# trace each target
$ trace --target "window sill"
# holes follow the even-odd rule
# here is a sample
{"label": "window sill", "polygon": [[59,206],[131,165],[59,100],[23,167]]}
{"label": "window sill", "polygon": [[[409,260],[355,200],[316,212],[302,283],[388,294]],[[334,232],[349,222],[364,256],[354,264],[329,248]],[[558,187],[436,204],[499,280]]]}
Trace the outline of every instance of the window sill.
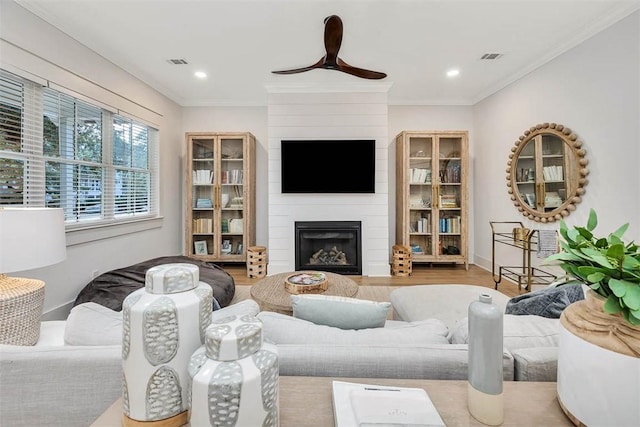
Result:
{"label": "window sill", "polygon": [[159,217],[133,220],[127,222],[123,222],[115,224],[107,224],[91,226],[81,228],[67,229],[66,234],[67,247],[71,246],[125,235],[162,227],[163,223],[163,217]]}

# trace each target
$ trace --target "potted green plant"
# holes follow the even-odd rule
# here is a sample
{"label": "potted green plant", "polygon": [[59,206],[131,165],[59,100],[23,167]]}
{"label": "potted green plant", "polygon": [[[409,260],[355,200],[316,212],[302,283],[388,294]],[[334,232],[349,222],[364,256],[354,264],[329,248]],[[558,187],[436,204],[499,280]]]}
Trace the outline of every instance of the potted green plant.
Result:
{"label": "potted green plant", "polygon": [[630,224],[625,224],[606,237],[596,237],[593,232],[597,225],[597,213],[591,208],[586,227],[576,226],[569,229],[564,221],[560,221],[560,234],[562,238],[560,242],[561,251],[547,258],[544,263],[558,265],[570,276],[587,285],[594,291],[605,299],[604,306],[605,312],[611,314],[620,313],[625,320],[632,325],[640,325],[640,248],[633,242],[625,243],[623,236]]}
{"label": "potted green plant", "polygon": [[593,232],[597,225],[597,214],[591,209],[586,227],[576,226],[569,228],[564,221],[560,221],[561,251],[547,258],[545,263],[558,265],[573,279],[588,285],[590,289],[583,300],[571,304],[563,310],[560,320],[557,373],[557,395],[561,408],[575,425],[640,425],[640,411],[628,411],[640,401],[640,390],[637,386],[637,375],[640,371],[640,256],[638,247],[634,242],[626,243],[622,238],[629,225],[623,225],[606,237],[596,237]]}

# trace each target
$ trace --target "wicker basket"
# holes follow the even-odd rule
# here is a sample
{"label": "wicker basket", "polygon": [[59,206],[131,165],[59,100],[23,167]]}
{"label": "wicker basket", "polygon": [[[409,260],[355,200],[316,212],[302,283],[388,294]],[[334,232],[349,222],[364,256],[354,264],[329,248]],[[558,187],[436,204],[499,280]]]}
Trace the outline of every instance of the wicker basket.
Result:
{"label": "wicker basket", "polygon": [[[292,294],[299,294],[320,293],[326,291],[328,287],[328,281],[324,273],[309,271],[300,271],[286,277],[284,285],[286,291]],[[306,278],[308,283],[303,283],[295,280],[301,278]]]}
{"label": "wicker basket", "polygon": [[44,282],[40,280],[21,278],[11,278],[0,273],[0,344],[5,344],[26,346],[36,344],[40,335],[40,319],[43,311],[44,293]]}
{"label": "wicker basket", "polygon": [[412,267],[411,252],[409,247],[402,245],[394,245],[392,249],[392,258],[391,274],[394,276],[410,276],[412,273]]}

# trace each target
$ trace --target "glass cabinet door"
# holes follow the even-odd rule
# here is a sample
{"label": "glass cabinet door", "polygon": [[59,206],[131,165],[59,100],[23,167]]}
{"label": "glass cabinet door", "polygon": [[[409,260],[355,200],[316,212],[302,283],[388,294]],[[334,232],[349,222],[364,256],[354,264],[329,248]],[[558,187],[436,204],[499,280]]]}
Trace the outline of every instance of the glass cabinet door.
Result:
{"label": "glass cabinet door", "polygon": [[438,185],[436,189],[437,195],[438,221],[437,225],[439,238],[437,250],[439,255],[460,255],[462,244],[461,238],[462,206],[462,140],[458,137],[438,137]]}
{"label": "glass cabinet door", "polygon": [[536,147],[535,138],[526,143],[522,150],[521,154],[517,160],[517,172],[516,179],[517,189],[523,202],[530,206],[531,208],[536,209],[539,203],[538,196],[538,188],[536,179],[537,175],[536,164]]}
{"label": "glass cabinet door", "polygon": [[215,245],[214,205],[216,201],[214,178],[217,170],[215,162],[214,138],[199,138],[193,137],[190,142],[192,170],[191,182],[192,218],[191,230],[193,245],[191,252],[196,255],[210,255],[214,253]]}
{"label": "glass cabinet door", "polygon": [[243,247],[245,224],[244,208],[245,204],[244,178],[244,149],[243,138],[228,138],[222,137],[220,141],[220,172],[218,184],[219,191],[220,221],[221,240],[220,245],[220,254],[224,257],[244,254],[246,248]]}
{"label": "glass cabinet door", "polygon": [[433,187],[433,167],[434,137],[409,137],[409,169],[408,173],[409,183],[409,195],[410,247],[414,255],[433,255],[433,230],[432,209]]}

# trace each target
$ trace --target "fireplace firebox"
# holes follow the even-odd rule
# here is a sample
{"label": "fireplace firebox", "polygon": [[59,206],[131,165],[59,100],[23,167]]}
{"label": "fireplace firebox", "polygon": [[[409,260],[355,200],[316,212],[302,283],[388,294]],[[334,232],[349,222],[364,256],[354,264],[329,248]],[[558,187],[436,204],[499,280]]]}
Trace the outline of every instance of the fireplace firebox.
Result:
{"label": "fireplace firebox", "polygon": [[295,221],[295,270],[317,270],[349,275],[362,275],[361,221],[307,221],[301,222]]}

